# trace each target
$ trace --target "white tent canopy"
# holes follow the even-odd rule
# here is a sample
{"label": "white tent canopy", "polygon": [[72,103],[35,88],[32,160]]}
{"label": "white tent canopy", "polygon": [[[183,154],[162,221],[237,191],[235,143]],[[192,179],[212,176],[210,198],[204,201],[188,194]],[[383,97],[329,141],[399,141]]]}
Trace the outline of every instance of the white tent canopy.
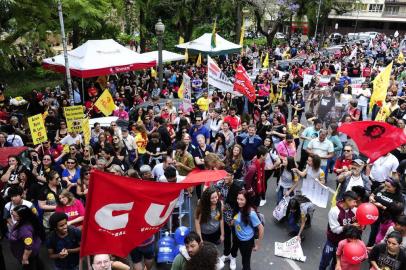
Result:
{"label": "white tent canopy", "polygon": [[[123,46],[111,39],[105,40],[90,40],[68,53],[69,66],[72,76],[83,78],[93,77],[124,72],[152,67],[156,65],[155,59],[144,55],[139,54]],[[58,72],[65,73],[65,66],[64,55],[62,54],[49,58],[43,60],[43,66],[44,68],[53,70]]]}
{"label": "white tent canopy", "polygon": [[[162,59],[164,63],[168,62],[172,62],[185,60],[185,56],[181,54],[179,54],[172,52],[164,50],[162,52]],[[144,56],[146,56],[155,59],[158,65],[158,51],[151,51],[153,52],[148,52],[141,54]]]}
{"label": "white tent canopy", "polygon": [[192,41],[181,44],[176,45],[176,47],[183,50],[188,49],[188,52],[193,52],[206,54],[213,55],[220,55],[232,53],[240,51],[242,47],[240,45],[232,43],[233,42],[228,41],[216,33],[216,47],[212,48],[211,45],[211,41],[212,33],[205,33],[200,37]]}

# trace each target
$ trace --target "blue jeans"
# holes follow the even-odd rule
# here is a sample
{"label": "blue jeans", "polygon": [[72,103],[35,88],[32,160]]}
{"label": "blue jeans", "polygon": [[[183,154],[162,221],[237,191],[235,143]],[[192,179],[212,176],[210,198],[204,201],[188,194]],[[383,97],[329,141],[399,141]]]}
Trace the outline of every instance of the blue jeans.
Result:
{"label": "blue jeans", "polygon": [[327,270],[327,269],[331,262],[331,268],[329,269],[335,269],[336,261],[336,254],[337,246],[328,240],[327,239],[323,249],[322,254],[321,260],[319,266],[319,270]]}
{"label": "blue jeans", "polygon": [[[291,188],[286,188],[286,189],[281,186],[278,187],[277,196],[277,204],[279,204],[279,203],[283,198],[284,197],[284,193],[290,189]],[[295,192],[293,191],[292,191],[289,196],[292,197],[293,197]]]}
{"label": "blue jeans", "polygon": [[295,232],[296,236],[298,234],[300,230],[300,226],[298,224],[295,220],[294,216],[291,212],[289,215],[288,222],[289,229],[294,232]]}
{"label": "blue jeans", "polygon": [[332,158],[328,159],[327,164],[327,169],[333,171],[334,167],[337,157],[337,155],[334,155]]}
{"label": "blue jeans", "polygon": [[325,181],[327,184],[328,169],[328,163],[327,165],[321,166],[321,168],[323,171],[325,175]]}

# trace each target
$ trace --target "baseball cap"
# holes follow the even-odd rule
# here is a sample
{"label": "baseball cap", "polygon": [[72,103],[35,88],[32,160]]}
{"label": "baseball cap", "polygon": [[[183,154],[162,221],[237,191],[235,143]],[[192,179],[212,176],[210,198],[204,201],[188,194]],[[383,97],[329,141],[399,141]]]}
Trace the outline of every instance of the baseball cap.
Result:
{"label": "baseball cap", "polygon": [[365,164],[365,162],[360,159],[356,159],[352,161],[352,164],[354,164],[354,163],[360,166],[366,165]]}
{"label": "baseball cap", "polygon": [[152,172],[151,171],[151,167],[148,165],[142,165],[140,168],[140,173]]}

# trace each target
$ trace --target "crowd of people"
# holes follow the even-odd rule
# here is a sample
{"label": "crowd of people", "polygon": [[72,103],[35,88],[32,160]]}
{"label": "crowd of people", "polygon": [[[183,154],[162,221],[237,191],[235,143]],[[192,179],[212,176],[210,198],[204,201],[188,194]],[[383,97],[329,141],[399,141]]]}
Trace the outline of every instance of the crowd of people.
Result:
{"label": "crowd of people", "polygon": [[[118,175],[160,182],[179,182],[194,169],[223,169],[228,173],[224,180],[185,191],[185,196],[196,197],[193,230],[185,239],[185,249],[178,254],[172,265],[173,270],[196,269],[221,269],[226,262],[231,270],[237,269],[237,256],[240,251],[243,270],[250,270],[252,252],[260,249],[265,229],[261,208],[275,208],[265,198],[274,195],[278,203],[289,197],[286,217],[280,222],[287,222],[288,235],[304,241],[316,206],[300,192],[304,179],[317,180],[323,184],[336,181],[338,203],[329,210],[325,245],[321,256],[319,269],[360,269],[360,265],[351,265],[343,254],[346,245],[354,241],[362,244],[372,269],[406,270],[406,218],[404,214],[406,191],[406,148],[401,146],[371,163],[358,152],[350,137],[338,131],[340,124],[366,120],[384,121],[405,130],[406,112],[406,71],[402,62],[398,61],[400,38],[380,34],[368,44],[346,44],[334,51],[318,48],[314,42],[298,42],[273,48],[247,47],[241,55],[221,56],[215,59],[225,74],[232,78],[239,61],[254,75],[252,79],[257,98],[253,104],[245,98],[207,86],[207,66],[191,63],[165,65],[163,89],[159,89],[156,71],[152,69],[109,76],[87,81],[83,90],[77,82],[73,83],[74,103],[84,105],[84,113],[91,118],[103,117],[95,102],[105,88],[111,93],[117,108],[112,114],[118,118],[110,123],[96,122],[91,128],[90,142],[86,145],[83,134],[68,131],[63,108],[69,105],[68,93],[62,88],[34,89],[28,99],[28,106],[23,110],[12,104],[6,88],[0,89],[0,148],[29,146],[28,155],[22,159],[16,155],[9,155],[1,174],[2,236],[7,238],[13,255],[24,269],[45,269],[39,251],[45,244],[55,269],[78,269],[81,233],[91,170],[96,169]],[[157,237],[153,236],[132,251],[129,258],[118,258],[105,253],[89,258],[92,269],[153,269]],[[385,103],[370,106],[369,100],[374,90],[372,81],[391,60],[395,60]],[[379,219],[371,225],[368,242],[360,240],[365,228],[356,222],[355,213],[357,206],[364,202],[371,202],[379,208]],[[33,146],[26,117],[42,113],[49,141]],[[178,95],[183,73],[187,73],[191,78],[193,108],[185,108]],[[256,69],[263,64],[265,54],[269,54],[270,68]],[[268,188],[272,182],[276,182],[277,192]],[[364,77],[359,86],[351,82]],[[1,255],[0,268],[7,269]]]}

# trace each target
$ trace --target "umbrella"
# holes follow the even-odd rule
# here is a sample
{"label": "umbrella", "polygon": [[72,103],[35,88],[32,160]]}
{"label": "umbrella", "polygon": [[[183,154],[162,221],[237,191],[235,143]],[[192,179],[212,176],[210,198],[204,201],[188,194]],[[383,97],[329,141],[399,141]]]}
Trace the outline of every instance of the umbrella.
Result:
{"label": "umbrella", "polygon": [[352,138],[357,145],[360,152],[369,158],[371,163],[389,152],[406,143],[406,136],[403,130],[384,122],[370,121],[361,121],[357,122],[354,122],[341,125],[337,130],[346,134]]}

